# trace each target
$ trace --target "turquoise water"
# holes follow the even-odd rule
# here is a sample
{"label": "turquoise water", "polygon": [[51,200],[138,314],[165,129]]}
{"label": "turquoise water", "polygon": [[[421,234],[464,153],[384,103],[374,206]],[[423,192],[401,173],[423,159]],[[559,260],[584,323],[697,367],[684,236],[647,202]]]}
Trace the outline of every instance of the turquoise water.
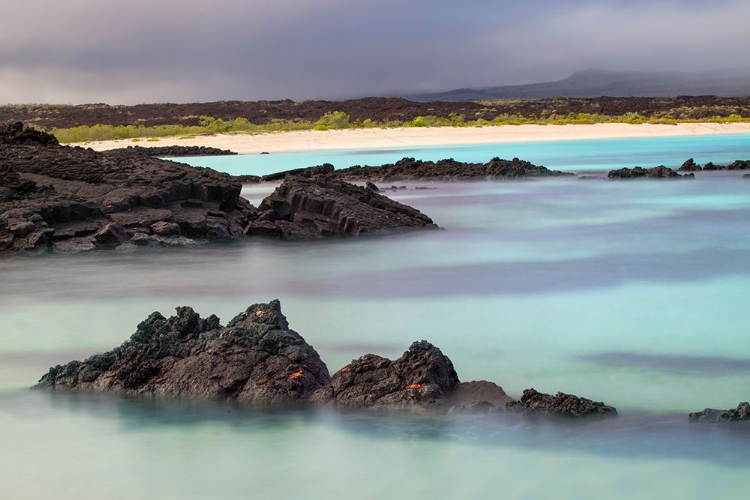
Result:
{"label": "turquoise water", "polygon": [[637,166],[650,167],[662,164],[674,168],[678,167],[689,157],[693,157],[700,165],[710,161],[718,164],[729,163],[737,159],[748,159],[750,147],[750,134],[733,135],[589,140],[533,142],[405,148],[358,149],[248,155],[236,157],[216,157],[182,158],[178,160],[197,166],[206,166],[235,175],[262,175],[290,169],[330,163],[339,169],[355,165],[378,165],[395,162],[404,157],[436,161],[447,157],[466,162],[485,162],[496,156],[507,159],[517,157],[552,169],[577,172],[600,171]]}
{"label": "turquoise water", "polygon": [[[729,408],[750,398],[750,348],[747,306],[750,296],[750,183],[738,173],[699,174],[695,181],[608,182],[561,179],[507,183],[434,183],[429,191],[402,190],[391,195],[425,212],[447,230],[387,237],[301,244],[250,240],[195,249],[0,259],[0,498],[345,498],[495,498],[500,490],[506,498],[743,498],[750,484],[750,429],[688,425],[685,413],[708,407]],[[462,380],[493,379],[515,398],[524,388],[575,393],[617,406],[621,417],[605,422],[585,423],[531,421],[505,416],[430,417],[318,412],[267,413],[225,404],[41,393],[27,389],[52,365],[108,349],[121,343],[150,312],[189,304],[204,316],[215,312],[225,323],[250,303],[279,298],[292,327],[313,344],[333,372],[367,351],[395,358],[415,339],[428,339],[450,356]],[[243,193],[258,200],[274,186],[252,186]],[[750,148],[726,154],[750,159]],[[685,156],[698,156],[685,144]]]}

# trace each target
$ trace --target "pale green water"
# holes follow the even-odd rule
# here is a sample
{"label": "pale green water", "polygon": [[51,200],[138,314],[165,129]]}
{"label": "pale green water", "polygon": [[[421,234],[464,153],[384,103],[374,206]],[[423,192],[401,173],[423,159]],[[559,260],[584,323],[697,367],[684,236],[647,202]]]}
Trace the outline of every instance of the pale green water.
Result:
{"label": "pale green water", "polygon": [[[612,182],[569,179],[511,183],[438,184],[430,191],[402,191],[391,195],[428,213],[445,231],[380,238],[298,244],[252,241],[189,250],[5,259],[0,264],[0,498],[417,498],[675,498],[743,498],[750,484],[750,429],[689,426],[685,414],[708,406],[726,408],[750,399],[750,324],[746,307],[750,298],[750,182],[736,174],[699,176],[694,182]],[[250,303],[279,298],[292,326],[316,347],[332,372],[366,351],[396,357],[415,339],[428,339],[450,356],[462,380],[491,379],[516,398],[524,388],[575,393],[615,405],[622,416],[605,423],[551,423],[500,417],[420,417],[315,413],[264,413],[228,405],[57,395],[26,390],[52,365],[118,346],[153,309],[167,314],[187,303],[204,315],[216,313],[225,323]],[[259,198],[268,187],[253,187],[246,194]]]}

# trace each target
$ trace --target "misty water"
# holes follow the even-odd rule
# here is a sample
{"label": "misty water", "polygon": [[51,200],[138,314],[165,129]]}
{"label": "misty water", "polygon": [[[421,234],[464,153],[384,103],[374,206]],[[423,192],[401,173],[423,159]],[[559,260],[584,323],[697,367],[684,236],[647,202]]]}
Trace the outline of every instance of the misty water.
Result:
{"label": "misty water", "polygon": [[[4,258],[0,266],[0,498],[427,498],[627,498],[742,498],[750,485],[750,426],[689,425],[685,414],[708,407],[728,408],[750,399],[750,351],[748,309],[750,294],[750,181],[737,172],[698,173],[695,180],[622,182],[571,178],[513,182],[421,183],[387,194],[428,214],[445,230],[384,237],[302,243],[249,240],[191,249]],[[119,346],[154,309],[168,315],[179,305],[191,305],[204,316],[216,313],[224,324],[250,304],[279,298],[290,325],[316,348],[332,373],[366,352],[397,358],[414,340],[428,339],[452,359],[461,380],[487,379],[497,382],[514,398],[525,388],[574,393],[618,407],[619,418],[592,422],[547,421],[505,416],[431,416],[319,411],[267,412],[221,403],[45,393],[27,390],[50,366]],[[651,163],[681,162],[690,155],[700,162],[750,158],[749,137],[702,139],[675,152],[664,139],[664,158]],[[609,162],[628,167],[638,155],[655,154],[660,145],[652,140],[615,145]],[[538,145],[552,167],[574,163],[569,143]],[[274,186],[247,186],[243,193],[256,203]],[[583,163],[597,154],[577,145]],[[380,164],[381,151],[358,163]],[[238,166],[253,158],[233,157]],[[460,149],[448,155],[462,160]]]}

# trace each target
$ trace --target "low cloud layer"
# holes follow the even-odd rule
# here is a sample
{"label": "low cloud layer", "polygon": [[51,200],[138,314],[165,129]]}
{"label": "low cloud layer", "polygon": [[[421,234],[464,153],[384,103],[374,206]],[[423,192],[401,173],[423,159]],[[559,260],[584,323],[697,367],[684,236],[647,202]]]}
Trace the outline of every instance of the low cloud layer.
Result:
{"label": "low cloud layer", "polygon": [[133,0],[119,3],[88,0],[44,1],[9,0],[0,17],[0,102],[112,103],[175,102],[241,99],[278,99],[341,98],[547,81],[563,78],[580,69],[594,67],[617,70],[662,71],[687,71],[749,66],[750,44],[746,44],[746,20],[750,18],[750,4],[744,0],[720,0],[710,3],[687,0],[542,1],[470,0],[460,3],[449,0],[318,0],[314,2],[225,0],[197,5],[175,0]]}

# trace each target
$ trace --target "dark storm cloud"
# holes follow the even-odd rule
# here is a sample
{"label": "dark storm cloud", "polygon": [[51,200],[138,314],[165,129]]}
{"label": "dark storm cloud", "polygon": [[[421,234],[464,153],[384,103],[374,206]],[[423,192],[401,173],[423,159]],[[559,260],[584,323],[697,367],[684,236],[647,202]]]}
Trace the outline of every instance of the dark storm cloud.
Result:
{"label": "dark storm cloud", "polygon": [[360,0],[268,1],[226,0],[197,4],[174,0],[132,0],[125,2],[82,0],[28,2],[24,0],[8,0],[0,17],[0,102],[141,102],[234,99],[342,97],[532,82],[562,78],[583,67],[640,70],[698,70],[747,65],[750,51],[743,39],[745,19],[750,18],[750,4],[743,0],[726,0],[708,3],[693,0],[545,1]]}

